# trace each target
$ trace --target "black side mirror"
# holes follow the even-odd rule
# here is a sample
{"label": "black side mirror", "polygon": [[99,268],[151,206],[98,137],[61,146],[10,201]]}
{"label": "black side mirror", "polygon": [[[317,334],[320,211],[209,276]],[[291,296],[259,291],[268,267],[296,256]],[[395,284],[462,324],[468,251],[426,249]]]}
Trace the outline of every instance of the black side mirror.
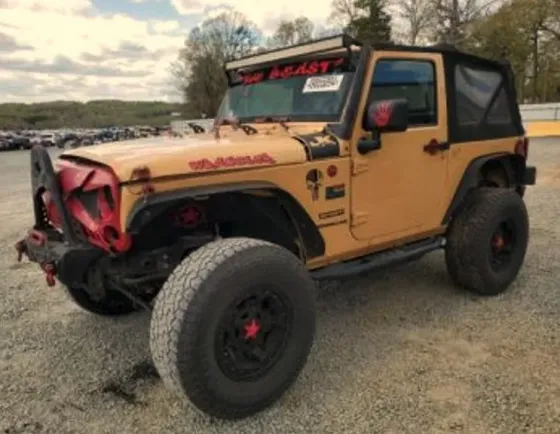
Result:
{"label": "black side mirror", "polygon": [[405,99],[392,99],[388,100],[383,100],[370,103],[365,114],[363,124],[364,130],[369,132],[376,131],[380,133],[387,132],[405,132],[408,128],[408,101]]}

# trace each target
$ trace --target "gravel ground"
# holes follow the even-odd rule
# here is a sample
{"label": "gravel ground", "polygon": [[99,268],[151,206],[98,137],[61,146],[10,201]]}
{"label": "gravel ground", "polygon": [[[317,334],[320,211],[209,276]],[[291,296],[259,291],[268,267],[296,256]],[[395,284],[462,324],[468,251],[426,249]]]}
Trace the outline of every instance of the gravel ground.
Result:
{"label": "gravel ground", "polygon": [[311,357],[297,384],[271,409],[243,422],[229,423],[209,420],[181,404],[162,385],[151,365],[148,350],[148,314],[115,320],[93,317],[72,304],[60,288],[47,289],[38,267],[28,263],[16,264],[13,245],[32,222],[29,192],[28,157],[25,151],[0,154],[0,256],[0,399],[0,432],[7,433],[255,433],[448,433],[560,433],[560,299],[557,283],[560,272],[560,230],[557,224],[560,213],[560,139],[533,140],[529,159],[540,168],[538,185],[529,189],[526,198],[532,220],[532,239],[524,268],[509,292],[494,299],[481,299],[453,288],[439,252],[399,269],[342,283],[339,287],[325,288],[318,296],[318,335]]}

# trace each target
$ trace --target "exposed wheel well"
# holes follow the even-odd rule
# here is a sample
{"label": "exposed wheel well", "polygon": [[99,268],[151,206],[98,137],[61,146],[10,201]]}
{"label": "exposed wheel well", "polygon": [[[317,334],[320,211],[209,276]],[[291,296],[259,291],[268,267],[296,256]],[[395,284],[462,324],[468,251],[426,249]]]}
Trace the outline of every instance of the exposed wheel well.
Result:
{"label": "exposed wheel well", "polygon": [[490,187],[505,188],[509,187],[510,183],[510,179],[506,170],[503,163],[499,160],[489,160],[481,169],[479,173],[480,179],[479,177],[478,187]]}
{"label": "exposed wheel well", "polygon": [[442,224],[448,224],[451,220],[460,210],[466,197],[471,190],[482,187],[515,188],[519,191],[519,186],[522,184],[526,163],[525,159],[521,156],[516,154],[497,154],[495,155],[489,155],[474,159],[468,166],[458,187],[452,202],[449,207],[443,219]]}
{"label": "exposed wheel well", "polygon": [[217,237],[248,237],[268,241],[286,248],[304,260],[324,254],[325,244],[319,230],[299,203],[287,193],[277,189],[264,189],[260,190],[245,190],[214,193],[206,196],[185,197],[144,207],[129,229],[132,233],[134,247],[142,249],[152,249],[171,243],[180,236],[197,233],[212,233]]}
{"label": "exposed wheel well", "polygon": [[524,158],[518,155],[507,155],[491,159],[485,162],[479,170],[479,176],[478,187],[490,187],[509,188],[514,187],[519,184],[522,179],[524,168],[525,170],[525,162]]}

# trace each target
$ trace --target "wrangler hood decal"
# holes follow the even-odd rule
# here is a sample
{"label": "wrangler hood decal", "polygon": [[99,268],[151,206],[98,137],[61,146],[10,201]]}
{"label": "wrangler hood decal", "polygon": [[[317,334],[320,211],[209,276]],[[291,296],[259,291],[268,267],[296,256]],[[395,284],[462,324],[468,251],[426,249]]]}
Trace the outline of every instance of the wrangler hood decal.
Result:
{"label": "wrangler hood decal", "polygon": [[99,163],[112,168],[121,182],[125,182],[131,179],[134,169],[141,167],[149,168],[152,178],[217,171],[238,170],[275,165],[302,163],[308,160],[304,146],[289,135],[281,134],[257,134],[248,136],[241,132],[216,140],[210,134],[198,135],[184,139],[153,138],[111,143],[83,147],[64,152],[60,159],[80,159]]}

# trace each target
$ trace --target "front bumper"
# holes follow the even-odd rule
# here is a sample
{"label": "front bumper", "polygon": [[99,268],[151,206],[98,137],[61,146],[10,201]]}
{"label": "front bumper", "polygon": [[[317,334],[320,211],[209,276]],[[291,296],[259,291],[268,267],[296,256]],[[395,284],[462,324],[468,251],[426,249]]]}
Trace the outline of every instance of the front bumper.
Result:
{"label": "front bumper", "polygon": [[[45,273],[48,285],[53,286],[55,276],[64,284],[68,286],[81,285],[88,267],[104,253],[100,250],[88,244],[83,243],[75,230],[63,201],[61,189],[49,155],[46,149],[40,145],[31,149],[31,172],[32,196],[34,208],[35,222],[34,226],[23,239],[15,244],[20,262],[24,254],[30,260],[39,264]],[[48,191],[60,217],[62,233],[52,227],[46,220],[42,194]]]}
{"label": "front bumper", "polygon": [[31,169],[32,198],[33,202],[35,222],[34,229],[41,231],[46,229],[50,226],[45,221],[45,211],[42,196],[45,191],[49,192],[52,201],[60,217],[63,240],[70,245],[78,244],[80,239],[78,234],[75,229],[67,209],[64,203],[62,192],[57,176],[54,170],[50,156],[45,147],[39,145],[32,148],[30,153]]}
{"label": "front bumper", "polygon": [[61,234],[54,230],[47,230],[43,231],[35,229],[31,229],[26,236],[16,244],[16,249],[18,253],[18,261],[21,261],[24,255],[31,261],[39,264],[45,275],[48,286],[54,286],[55,282],[55,276],[63,284],[70,287],[78,287],[83,285],[88,268],[104,254],[101,250],[87,245],[69,245],[61,239]]}

